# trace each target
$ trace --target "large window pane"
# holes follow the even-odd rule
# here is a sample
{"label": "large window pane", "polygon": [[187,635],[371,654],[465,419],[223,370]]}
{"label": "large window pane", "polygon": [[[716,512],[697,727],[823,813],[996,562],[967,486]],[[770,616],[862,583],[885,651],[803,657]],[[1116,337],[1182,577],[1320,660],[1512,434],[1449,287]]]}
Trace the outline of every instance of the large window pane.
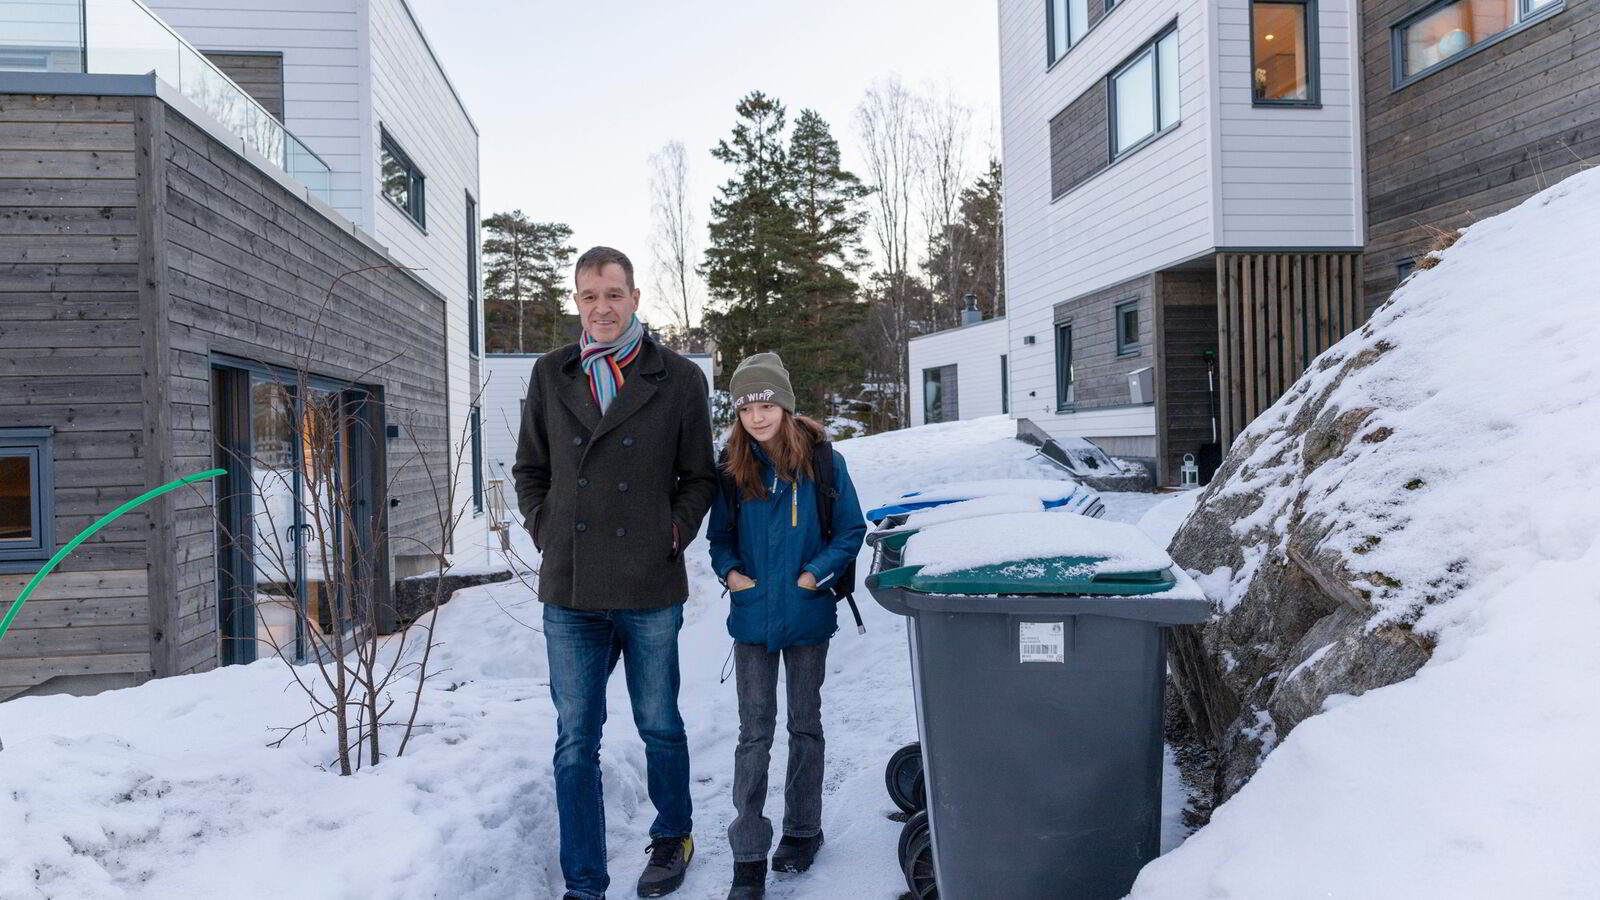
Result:
{"label": "large window pane", "polygon": [[1069,16],[1066,8],[1069,0],[1051,0],[1049,8],[1049,20],[1050,62],[1053,63],[1063,55],[1070,46],[1069,29]]}
{"label": "large window pane", "polygon": [[1068,49],[1082,39],[1088,28],[1088,0],[1050,0],[1047,8],[1049,52],[1049,60],[1052,64],[1066,53]]}
{"label": "large window pane", "polygon": [[1308,5],[1300,2],[1255,2],[1253,6],[1253,96],[1256,101],[1278,101],[1305,102],[1311,100],[1309,73]]}
{"label": "large window pane", "polygon": [[16,542],[30,544],[35,541],[35,524],[33,520],[33,512],[35,505],[32,463],[32,456],[16,455],[0,456],[0,544]]}
{"label": "large window pane", "polygon": [[[1459,0],[1427,13],[1402,26],[1403,75],[1409,77],[1466,51],[1475,45],[1511,28],[1523,18],[1519,0]],[[1525,0],[1529,14],[1552,4],[1553,0]]]}
{"label": "large window pane", "polygon": [[1127,149],[1156,131],[1154,53],[1147,50],[1143,55],[1118,73],[1113,81],[1115,112],[1114,130],[1118,152]]}
{"label": "large window pane", "polygon": [[1082,39],[1088,28],[1088,0],[1069,0],[1068,4],[1070,35],[1070,43],[1075,44]]}
{"label": "large window pane", "polygon": [[1157,69],[1159,84],[1159,114],[1160,128],[1164,129],[1170,127],[1178,122],[1180,109],[1179,92],[1179,66],[1177,56],[1177,33],[1173,31],[1159,40],[1157,46]]}

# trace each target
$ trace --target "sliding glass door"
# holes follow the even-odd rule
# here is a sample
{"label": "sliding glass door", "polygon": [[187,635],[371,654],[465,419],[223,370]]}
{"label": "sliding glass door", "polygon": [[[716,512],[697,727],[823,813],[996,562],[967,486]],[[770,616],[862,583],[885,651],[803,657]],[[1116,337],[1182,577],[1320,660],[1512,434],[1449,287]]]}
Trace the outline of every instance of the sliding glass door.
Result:
{"label": "sliding glass door", "polygon": [[287,380],[274,371],[217,367],[213,380],[217,465],[228,469],[218,532],[218,604],[224,663],[247,663],[267,654],[298,662],[327,656],[349,645],[344,640],[359,623],[351,605],[373,589],[377,470],[376,403],[371,391],[319,381]]}

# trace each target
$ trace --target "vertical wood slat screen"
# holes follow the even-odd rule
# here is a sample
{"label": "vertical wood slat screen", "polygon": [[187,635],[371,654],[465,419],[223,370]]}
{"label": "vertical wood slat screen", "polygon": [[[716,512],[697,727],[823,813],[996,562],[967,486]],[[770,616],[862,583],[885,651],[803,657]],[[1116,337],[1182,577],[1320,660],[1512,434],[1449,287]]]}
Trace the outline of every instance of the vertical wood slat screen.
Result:
{"label": "vertical wood slat screen", "polygon": [[1303,253],[1219,253],[1216,258],[1218,295],[1219,383],[1223,452],[1247,425],[1282,396],[1320,354],[1362,323],[1361,272],[1360,254],[1344,252],[1307,252]]}

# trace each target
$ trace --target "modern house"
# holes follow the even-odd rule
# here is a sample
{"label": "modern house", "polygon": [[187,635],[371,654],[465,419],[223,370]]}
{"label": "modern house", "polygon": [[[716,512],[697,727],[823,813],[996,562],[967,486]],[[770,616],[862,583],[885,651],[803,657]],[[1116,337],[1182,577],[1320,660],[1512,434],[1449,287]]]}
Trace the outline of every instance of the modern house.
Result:
{"label": "modern house", "polygon": [[1011,410],[1055,436],[1087,438],[1114,455],[1147,461],[1161,484],[1175,484],[1184,454],[1197,456],[1204,471],[1215,467],[1229,438],[1276,398],[1314,356],[1362,321],[1358,292],[1364,238],[1356,44],[1359,16],[1350,0],[1003,0],[999,3]]}
{"label": "modern house", "polygon": [[[370,563],[371,600],[381,607],[392,581],[433,568],[443,544],[434,481],[452,471],[455,445],[470,436],[477,371],[477,134],[402,0],[366,0],[286,18],[262,3],[161,4],[163,16],[137,0],[0,0],[0,574],[0,606],[7,606],[45,559],[100,516],[147,490],[216,465],[228,474],[158,499],[120,518],[70,555],[29,601],[0,648],[0,699],[27,693],[89,692],[281,653],[302,660],[318,652],[312,622],[348,602],[319,560],[360,557]],[[317,467],[347,489],[350,502],[325,528],[309,525]],[[467,459],[458,496],[470,520],[482,463]]]}
{"label": "modern house", "polygon": [[1054,435],[1088,438],[1112,454],[1149,460],[1161,484],[1174,484],[1184,455],[1193,453],[1207,479],[1235,434],[1280,396],[1316,355],[1363,322],[1427,252],[1473,221],[1514,205],[1600,156],[1600,0],[1000,0],[1011,410]]}
{"label": "modern house", "polygon": [[912,338],[908,343],[910,382],[910,422],[911,426],[1009,414],[1008,379],[1008,338],[1007,321],[1004,315],[983,321],[974,307],[963,311],[964,322],[957,327]]}

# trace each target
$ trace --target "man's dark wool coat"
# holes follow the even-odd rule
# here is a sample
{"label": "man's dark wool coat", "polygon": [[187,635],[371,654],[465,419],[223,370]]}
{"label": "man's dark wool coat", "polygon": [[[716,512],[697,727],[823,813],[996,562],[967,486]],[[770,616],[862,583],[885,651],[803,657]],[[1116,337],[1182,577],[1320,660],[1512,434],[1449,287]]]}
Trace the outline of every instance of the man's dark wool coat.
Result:
{"label": "man's dark wool coat", "polygon": [[[542,555],[538,598],[547,603],[588,610],[663,608],[686,601],[688,590],[682,550],[696,534],[718,488],[709,416],[707,384],[699,366],[647,337],[637,358],[624,369],[624,384],[602,418],[575,343],[545,355],[535,363],[523,412],[514,476],[520,512]],[[678,546],[675,552],[673,525],[677,526]]]}

